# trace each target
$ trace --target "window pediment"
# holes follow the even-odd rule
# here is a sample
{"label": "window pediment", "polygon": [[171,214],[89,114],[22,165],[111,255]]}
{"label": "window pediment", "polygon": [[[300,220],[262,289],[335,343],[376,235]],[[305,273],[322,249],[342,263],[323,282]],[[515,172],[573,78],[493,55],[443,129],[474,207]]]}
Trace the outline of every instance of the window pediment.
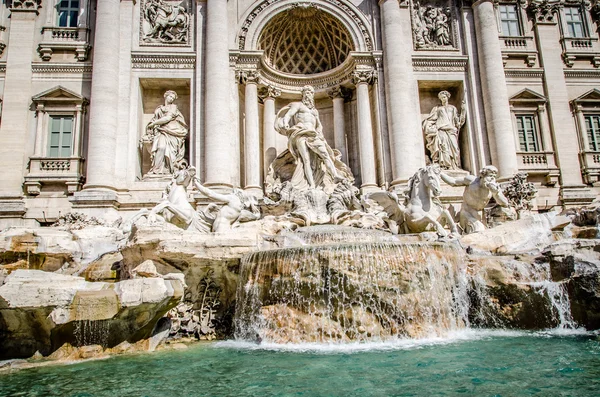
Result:
{"label": "window pediment", "polygon": [[526,88],[509,98],[509,102],[512,104],[528,104],[526,103],[535,104],[542,104],[547,102],[547,98],[544,96],[532,90]]}
{"label": "window pediment", "polygon": [[572,103],[576,105],[586,105],[590,106],[595,105],[600,105],[600,90],[596,89],[593,89],[589,91],[573,100]]}
{"label": "window pediment", "polygon": [[88,102],[88,100],[82,96],[64,87],[60,86],[56,86],[32,97],[32,101],[37,104],[65,103],[80,104],[84,104]]}

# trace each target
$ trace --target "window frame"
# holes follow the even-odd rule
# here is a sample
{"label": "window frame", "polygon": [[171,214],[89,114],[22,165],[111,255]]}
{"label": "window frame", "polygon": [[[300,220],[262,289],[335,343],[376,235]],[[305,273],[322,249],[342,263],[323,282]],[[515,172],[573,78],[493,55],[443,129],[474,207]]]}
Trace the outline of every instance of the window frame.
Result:
{"label": "window frame", "polygon": [[[576,39],[587,38],[589,37],[589,30],[587,25],[587,21],[584,9],[580,5],[574,4],[566,4],[562,10],[561,15],[564,19],[563,25],[565,29],[563,35],[564,37]],[[566,10],[577,10],[581,21],[568,21],[568,15],[571,16],[574,14],[567,14]],[[570,27],[573,24],[579,24],[581,27],[581,35],[571,34]]]}
{"label": "window frame", "polygon": [[[536,111],[528,111],[518,110],[513,113],[514,114],[516,129],[518,148],[518,152],[527,153],[539,153],[544,152],[543,147],[543,143],[540,131],[538,112]],[[533,129],[532,134],[533,142],[528,141],[527,132],[524,128],[523,132],[523,143],[526,145],[524,150],[522,146],[521,136],[521,132],[519,129],[519,118],[524,118],[526,117],[531,119]],[[529,150],[529,145],[533,144],[535,150]]]}
{"label": "window frame", "polygon": [[[585,131],[581,131],[585,134],[586,140],[586,146],[587,144],[586,150],[596,152],[600,152],[600,112],[596,111],[597,112],[584,112],[583,116],[585,124],[584,125]],[[593,118],[591,117],[596,117],[598,122],[598,129],[590,134],[590,132],[588,129],[588,118]],[[592,140],[593,144],[594,147],[592,147]]]}
{"label": "window frame", "polygon": [[[523,37],[523,33],[524,29],[521,22],[522,18],[520,11],[520,6],[516,3],[504,3],[498,3],[498,13],[499,27],[500,35],[504,37]],[[514,7],[515,19],[513,20],[508,20],[502,19],[503,7]],[[504,31],[504,21],[512,22],[516,22],[517,34],[506,34]],[[510,29],[510,25],[506,25],[509,27],[509,31]]]}
{"label": "window frame", "polygon": [[[69,158],[74,155],[75,129],[76,116],[74,113],[60,112],[52,112],[48,112],[46,144],[45,151],[45,157],[50,158]],[[61,126],[59,134],[59,140],[57,148],[58,152],[56,156],[52,153],[53,148],[52,144],[53,126],[53,119],[61,119]],[[62,152],[65,147],[63,140],[67,134],[65,132],[62,128],[63,122],[66,118],[70,119],[71,125],[68,149],[69,149],[69,154],[65,155]]]}
{"label": "window frame", "polygon": [[[75,28],[79,27],[79,23],[80,15],[82,7],[82,0],[57,0],[56,9],[56,21],[55,26],[63,28]],[[67,11],[66,12],[66,24],[61,26],[61,18],[63,10]],[[73,25],[71,24],[73,11],[75,14],[75,24]],[[65,8],[62,7],[62,2],[67,1],[69,5]],[[72,2],[77,1],[77,7],[72,7]]]}

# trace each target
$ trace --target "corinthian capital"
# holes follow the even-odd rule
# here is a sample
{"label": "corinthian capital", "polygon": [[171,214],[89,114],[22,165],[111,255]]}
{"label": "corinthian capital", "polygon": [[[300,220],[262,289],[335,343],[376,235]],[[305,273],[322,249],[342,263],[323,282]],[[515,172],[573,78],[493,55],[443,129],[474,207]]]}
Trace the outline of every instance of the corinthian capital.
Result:
{"label": "corinthian capital", "polygon": [[363,83],[369,84],[374,84],[377,80],[377,75],[374,70],[358,70],[353,72],[352,77],[353,83],[356,85]]}
{"label": "corinthian capital", "polygon": [[557,23],[556,15],[563,6],[564,2],[560,0],[532,0],[529,4],[528,10],[536,24],[553,24]]}
{"label": "corinthian capital", "polygon": [[345,102],[349,101],[352,96],[352,92],[353,91],[348,88],[341,86],[337,86],[327,91],[328,96],[332,99],[339,98],[343,98]]}
{"label": "corinthian capital", "polygon": [[42,7],[41,2],[41,0],[13,0],[9,2],[9,6],[11,10],[27,10],[36,11],[40,8]]}
{"label": "corinthian capital", "polygon": [[236,72],[236,79],[239,84],[246,84],[251,83],[258,84],[259,80],[259,75],[258,71],[254,70],[239,70],[237,71]]}
{"label": "corinthian capital", "polygon": [[258,90],[258,94],[261,99],[272,98],[276,98],[280,96],[281,94],[281,90],[271,85],[266,86],[262,87]]}

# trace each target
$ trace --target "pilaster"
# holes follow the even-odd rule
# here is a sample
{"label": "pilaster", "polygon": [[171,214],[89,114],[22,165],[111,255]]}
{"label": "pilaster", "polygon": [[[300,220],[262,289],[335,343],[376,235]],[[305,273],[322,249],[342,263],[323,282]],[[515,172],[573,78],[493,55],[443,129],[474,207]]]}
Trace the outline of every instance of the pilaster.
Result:
{"label": "pilaster", "polygon": [[348,160],[345,127],[345,120],[344,103],[350,99],[352,95],[352,90],[342,86],[337,86],[327,92],[329,96],[332,100],[333,104],[334,132],[334,147],[341,152],[341,161],[347,164]]}
{"label": "pilaster", "polygon": [[258,93],[263,102],[263,163],[264,173],[263,178],[268,173],[268,169],[273,160],[277,157],[277,134],[274,127],[276,118],[275,109],[275,99],[281,95],[281,91],[273,86],[266,86],[261,88],[260,88]]}
{"label": "pilaster", "polygon": [[473,4],[473,11],[477,40],[477,49],[479,57],[479,69],[482,87],[484,109],[487,127],[487,133],[491,148],[492,162],[498,169],[500,178],[509,178],[518,171],[518,165],[515,140],[513,132],[512,120],[510,112],[505,74],[501,50],[498,35],[497,19],[492,0],[479,0]]}
{"label": "pilaster", "polygon": [[0,126],[0,137],[2,144],[0,148],[0,194],[0,217],[21,217],[26,211],[23,199],[23,179],[26,169],[27,148],[33,146],[32,142],[28,142],[32,80],[32,67],[35,27],[36,20],[41,1],[31,1],[27,2],[13,1],[9,9],[11,22],[3,98],[2,122]]}
{"label": "pilaster", "polygon": [[205,132],[204,142],[205,168],[205,185],[220,188],[232,187],[234,171],[229,160],[239,156],[229,118],[230,114],[229,63],[227,1],[219,0],[207,0],[206,8],[205,59]]}
{"label": "pilaster", "polygon": [[543,64],[544,84],[545,92],[548,98],[548,114],[560,171],[561,196],[564,204],[571,200],[572,195],[567,191],[575,188],[578,192],[574,195],[577,197],[581,196],[579,190],[584,187],[579,162],[579,147],[575,125],[570,108],[568,91],[564,74],[564,64],[561,58],[560,31],[558,24],[558,13],[562,6],[561,2],[534,1],[529,4],[528,10],[532,17],[536,34],[541,63]]}
{"label": "pilaster", "polygon": [[262,195],[261,179],[261,164],[260,147],[259,124],[258,101],[258,73],[255,71],[241,71],[238,75],[240,84],[245,84],[245,124],[244,155],[244,168],[245,182],[244,189],[250,191],[254,194],[258,195]]}
{"label": "pilaster", "polygon": [[387,113],[391,152],[392,175],[394,179],[392,185],[404,184],[421,167],[425,165],[425,154],[423,137],[421,131],[418,104],[415,100],[418,96],[417,82],[414,76],[412,62],[412,37],[410,13],[407,2],[395,0],[379,0],[383,38],[384,77],[387,97]]}
{"label": "pilaster", "polygon": [[377,77],[374,71],[357,71],[353,73],[353,81],[356,86],[357,96],[358,138],[359,136],[359,153],[361,172],[361,191],[377,189],[377,180],[375,164],[375,152],[371,114],[372,112],[369,91],[369,85],[373,84]]}

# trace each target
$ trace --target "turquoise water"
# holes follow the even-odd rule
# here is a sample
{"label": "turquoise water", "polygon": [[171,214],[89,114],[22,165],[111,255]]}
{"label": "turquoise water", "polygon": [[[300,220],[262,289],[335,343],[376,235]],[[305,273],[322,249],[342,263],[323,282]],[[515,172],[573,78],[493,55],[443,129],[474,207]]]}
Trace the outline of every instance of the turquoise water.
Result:
{"label": "turquoise water", "polygon": [[600,396],[600,338],[590,334],[532,333],[496,331],[464,331],[443,339],[401,341],[383,344],[333,346],[313,345],[299,345],[286,347],[225,342],[195,345],[186,350],[124,356],[76,364],[35,368],[0,375],[0,396],[76,396],[80,397],[121,396],[159,396],[163,397],[190,396],[575,396]]}

